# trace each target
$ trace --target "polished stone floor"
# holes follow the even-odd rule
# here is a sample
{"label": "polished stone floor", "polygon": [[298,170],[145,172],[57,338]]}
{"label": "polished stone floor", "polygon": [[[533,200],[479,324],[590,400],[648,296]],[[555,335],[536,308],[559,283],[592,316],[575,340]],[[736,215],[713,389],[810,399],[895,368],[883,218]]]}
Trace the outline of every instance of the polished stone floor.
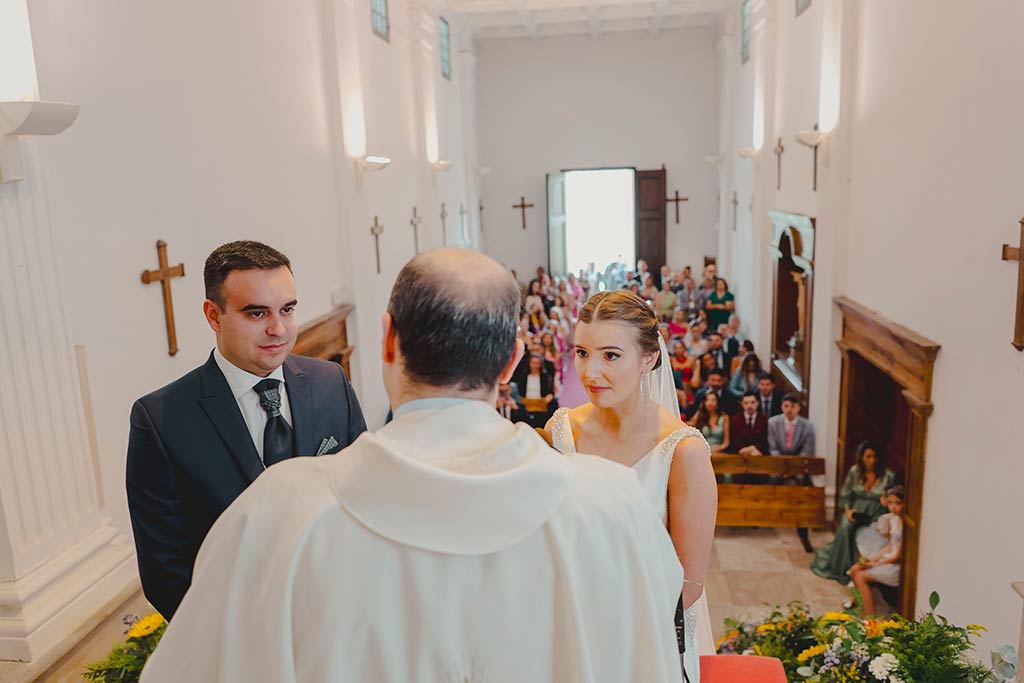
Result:
{"label": "polished stone floor", "polygon": [[[849,591],[837,583],[816,577],[808,568],[814,555],[805,552],[794,529],[719,528],[716,533],[706,588],[713,631],[717,640],[724,633],[723,620],[728,617],[754,618],[768,614],[775,605],[784,606],[793,600],[801,600],[809,604],[813,615],[841,608],[842,602],[850,597]],[[831,541],[832,532],[810,531],[810,540],[816,549]]]}

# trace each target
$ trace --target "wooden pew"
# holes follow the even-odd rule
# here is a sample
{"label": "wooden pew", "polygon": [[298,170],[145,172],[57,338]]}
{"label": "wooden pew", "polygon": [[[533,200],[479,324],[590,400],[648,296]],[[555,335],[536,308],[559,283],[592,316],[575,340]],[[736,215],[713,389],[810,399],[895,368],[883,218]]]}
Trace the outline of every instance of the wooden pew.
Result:
{"label": "wooden pew", "polygon": [[[792,527],[822,528],[826,526],[824,487],[796,485],[790,483],[766,484],[718,483],[718,526]],[[715,454],[711,457],[716,475],[777,475],[792,477],[800,475],[824,475],[826,462],[821,457],[724,455]]]}

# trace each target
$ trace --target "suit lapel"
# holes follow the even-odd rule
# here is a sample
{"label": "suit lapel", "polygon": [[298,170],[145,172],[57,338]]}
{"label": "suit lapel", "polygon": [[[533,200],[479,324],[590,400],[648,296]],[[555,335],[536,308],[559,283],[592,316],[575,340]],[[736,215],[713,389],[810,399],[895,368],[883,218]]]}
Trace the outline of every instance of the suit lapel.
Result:
{"label": "suit lapel", "polygon": [[311,456],[316,454],[318,445],[315,441],[318,433],[315,418],[312,389],[309,377],[293,359],[290,355],[284,364],[285,382],[289,400],[296,446],[295,456]]}
{"label": "suit lapel", "polygon": [[251,484],[262,472],[264,468],[243,417],[227,382],[217,365],[212,355],[202,369],[201,378],[203,395],[199,402],[239,467]]}

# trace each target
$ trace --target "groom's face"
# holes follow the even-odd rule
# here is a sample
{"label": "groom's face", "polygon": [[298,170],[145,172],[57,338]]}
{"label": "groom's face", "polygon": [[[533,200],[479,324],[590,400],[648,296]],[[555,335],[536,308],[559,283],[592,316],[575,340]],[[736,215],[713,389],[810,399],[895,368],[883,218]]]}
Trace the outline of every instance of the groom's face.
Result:
{"label": "groom's face", "polygon": [[235,366],[263,378],[281,366],[295,344],[297,329],[295,313],[296,299],[294,280],[288,267],[267,270],[240,270],[229,273],[223,284],[224,310],[207,300],[206,310],[208,321],[217,334],[218,347],[225,358]]}

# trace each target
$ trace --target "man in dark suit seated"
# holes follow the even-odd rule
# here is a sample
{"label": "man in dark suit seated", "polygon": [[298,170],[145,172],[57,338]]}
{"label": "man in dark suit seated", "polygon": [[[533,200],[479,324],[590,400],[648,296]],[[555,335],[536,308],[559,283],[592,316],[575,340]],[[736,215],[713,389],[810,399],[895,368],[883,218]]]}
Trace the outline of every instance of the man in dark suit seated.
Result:
{"label": "man in dark suit seated", "polygon": [[721,333],[716,330],[709,335],[709,347],[707,352],[712,354],[715,360],[715,366],[722,368],[725,373],[729,373],[734,355],[729,352],[724,346],[724,339]]}
{"label": "man in dark suit seated", "polygon": [[767,418],[773,417],[782,413],[783,393],[775,388],[775,382],[771,374],[764,370],[759,377],[759,387],[758,398],[760,405],[760,412]]}
{"label": "man in dark suit seated", "polygon": [[132,408],[127,456],[126,485],[141,580],[146,597],[167,620],[171,618],[189,587],[197,551],[217,518],[266,468],[287,458],[335,453],[353,442],[367,428],[359,404],[340,364],[291,355],[297,334],[295,285],[289,260],[283,254],[259,242],[243,241],[219,246],[206,261],[204,275],[207,299],[202,306],[208,323],[216,335],[216,346],[206,363],[174,382],[137,400]]}
{"label": "man in dark suit seated", "polygon": [[720,411],[725,414],[731,414],[734,410],[733,400],[725,389],[726,381],[724,372],[719,366],[708,372],[707,384],[695,392],[693,401],[687,411],[687,420],[692,419],[703,403],[705,396],[709,393],[715,393],[719,401]]}
{"label": "man in dark suit seated", "polygon": [[730,451],[743,455],[763,455],[768,453],[767,432],[768,419],[759,410],[759,403],[756,391],[751,391],[744,394],[741,400],[741,411],[730,419]]}

